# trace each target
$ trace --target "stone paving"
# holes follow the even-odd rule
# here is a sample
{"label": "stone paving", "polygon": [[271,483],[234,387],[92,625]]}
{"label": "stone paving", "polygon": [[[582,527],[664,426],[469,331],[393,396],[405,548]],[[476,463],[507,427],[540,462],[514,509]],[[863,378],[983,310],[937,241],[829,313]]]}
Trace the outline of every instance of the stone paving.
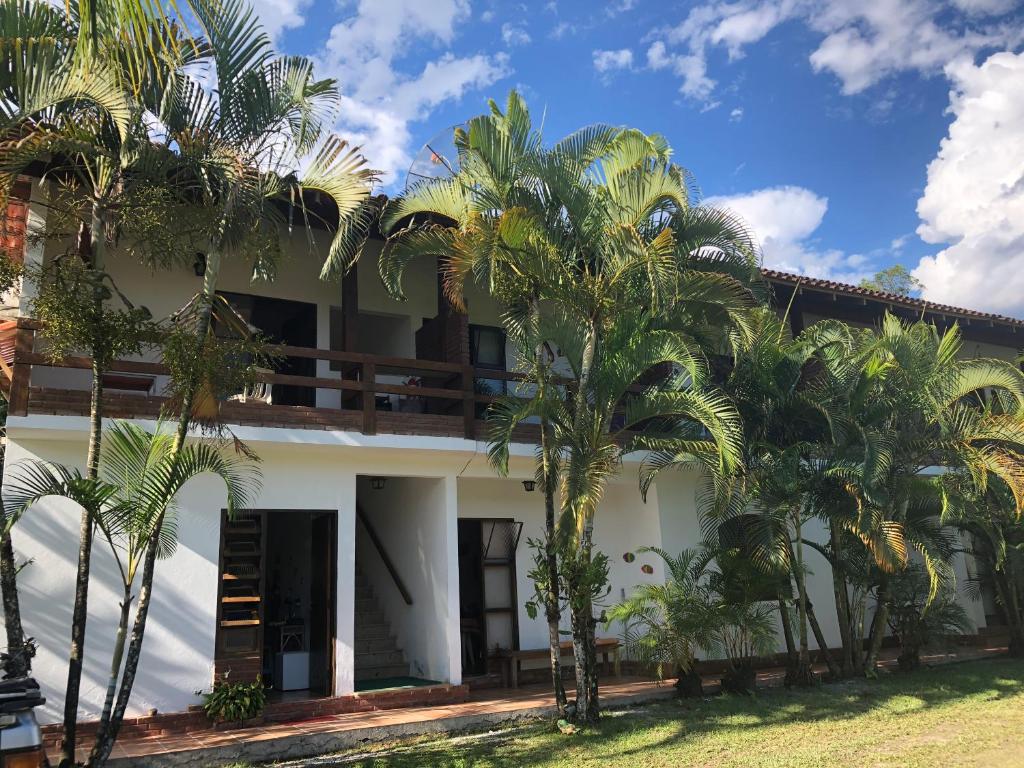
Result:
{"label": "stone paving", "polygon": [[[136,766],[150,768],[199,768],[241,762],[257,763],[311,757],[359,747],[369,742],[381,742],[422,735],[484,729],[517,721],[552,715],[554,710],[550,688],[544,684],[515,689],[485,689],[472,692],[469,701],[455,704],[339,714],[297,722],[274,724],[245,729],[132,740],[116,745],[110,763],[113,768]],[[672,697],[672,685],[635,677],[619,677],[601,683],[602,704],[607,707],[621,707]],[[952,652],[922,656],[923,663],[931,665],[989,657],[1005,652],[1005,648],[964,647]],[[784,672],[782,668],[769,668],[758,672],[758,685],[782,685]],[[720,682],[720,676],[707,675],[704,682],[712,689]],[[895,666],[894,654],[887,654],[882,666]],[[816,665],[817,671],[824,671],[823,665]]]}

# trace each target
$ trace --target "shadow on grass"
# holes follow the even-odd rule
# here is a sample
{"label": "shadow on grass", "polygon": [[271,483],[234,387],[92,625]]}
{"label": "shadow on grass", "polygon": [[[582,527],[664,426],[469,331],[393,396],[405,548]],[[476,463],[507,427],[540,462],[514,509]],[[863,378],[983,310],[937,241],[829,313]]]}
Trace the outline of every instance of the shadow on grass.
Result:
{"label": "shadow on grass", "polygon": [[769,689],[752,696],[722,696],[696,701],[671,701],[635,708],[606,716],[598,727],[567,736],[555,732],[550,723],[531,724],[502,733],[442,741],[435,740],[406,744],[379,754],[341,755],[301,764],[313,768],[416,768],[427,765],[439,768],[513,768],[542,764],[578,764],[625,765],[645,754],[655,755],[690,739],[696,739],[719,732],[736,732],[791,723],[825,723],[851,719],[873,713],[893,715],[907,714],[973,697],[994,700],[1020,694],[1024,687],[1024,664],[1015,660],[996,659],[945,666],[911,673],[894,673],[875,681],[855,680],[804,690]]}

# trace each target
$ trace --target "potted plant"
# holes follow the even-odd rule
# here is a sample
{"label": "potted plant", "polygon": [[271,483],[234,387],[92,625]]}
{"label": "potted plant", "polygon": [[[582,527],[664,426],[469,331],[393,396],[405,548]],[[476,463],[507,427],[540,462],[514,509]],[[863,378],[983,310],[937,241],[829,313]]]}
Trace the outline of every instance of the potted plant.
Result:
{"label": "potted plant", "polygon": [[263,724],[262,714],[266,701],[266,695],[262,679],[258,677],[254,682],[229,682],[226,673],[223,678],[215,681],[212,690],[208,693],[203,694],[203,710],[216,729],[224,729],[246,727]]}

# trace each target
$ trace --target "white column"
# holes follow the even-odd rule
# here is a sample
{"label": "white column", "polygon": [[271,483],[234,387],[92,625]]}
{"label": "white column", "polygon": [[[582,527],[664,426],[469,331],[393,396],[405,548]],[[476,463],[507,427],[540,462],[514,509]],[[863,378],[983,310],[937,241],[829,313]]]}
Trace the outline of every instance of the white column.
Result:
{"label": "white column", "polygon": [[444,502],[447,575],[447,620],[446,624],[448,652],[449,682],[455,686],[462,683],[460,596],[459,589],[457,477],[448,475],[443,479],[444,487]]}
{"label": "white column", "polygon": [[354,690],[354,652],[355,536],[356,514],[356,477],[354,473],[346,473],[338,476],[337,574],[336,595],[335,668],[335,681],[334,690],[336,696],[351,694]]}

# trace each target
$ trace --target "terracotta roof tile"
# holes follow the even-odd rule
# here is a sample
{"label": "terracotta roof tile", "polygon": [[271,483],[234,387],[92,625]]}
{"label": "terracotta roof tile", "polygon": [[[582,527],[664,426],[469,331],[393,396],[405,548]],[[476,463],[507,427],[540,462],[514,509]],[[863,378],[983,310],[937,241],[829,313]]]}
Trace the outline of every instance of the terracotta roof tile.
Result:
{"label": "terracotta roof tile", "polygon": [[922,299],[864,288],[839,282],[768,269],[763,269],[762,273],[769,282],[776,282],[832,292],[850,296],[859,296],[911,309],[923,310],[933,313],[961,317],[969,319],[979,319],[1010,326],[1024,327],[1024,320],[1011,317],[932,302]]}

